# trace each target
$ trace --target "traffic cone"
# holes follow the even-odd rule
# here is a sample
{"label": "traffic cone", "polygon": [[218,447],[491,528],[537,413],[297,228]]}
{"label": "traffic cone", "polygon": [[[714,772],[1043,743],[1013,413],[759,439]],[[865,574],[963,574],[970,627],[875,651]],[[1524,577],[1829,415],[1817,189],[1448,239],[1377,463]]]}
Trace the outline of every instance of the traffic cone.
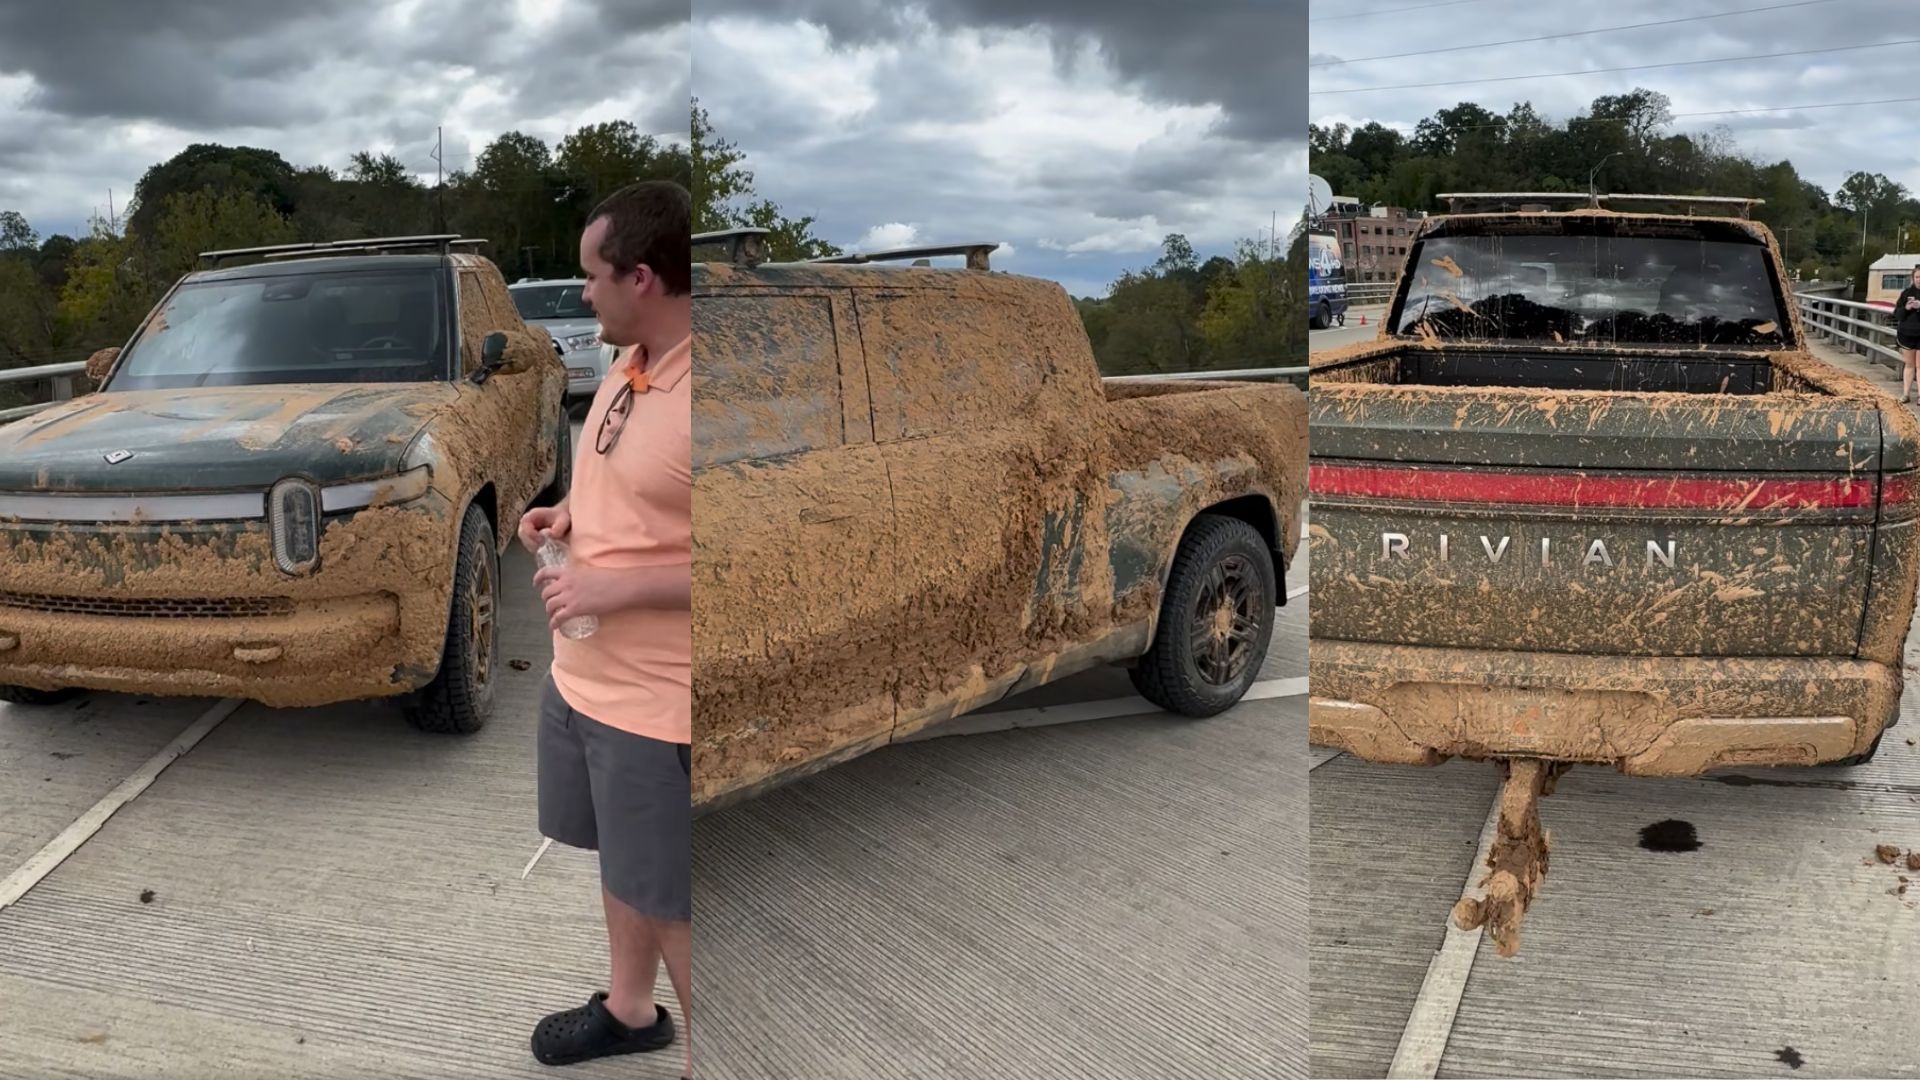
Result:
{"label": "traffic cone", "polygon": [[1358,325],[1365,326],[1367,321],[1367,317],[1363,314],[1359,314],[1359,321]]}

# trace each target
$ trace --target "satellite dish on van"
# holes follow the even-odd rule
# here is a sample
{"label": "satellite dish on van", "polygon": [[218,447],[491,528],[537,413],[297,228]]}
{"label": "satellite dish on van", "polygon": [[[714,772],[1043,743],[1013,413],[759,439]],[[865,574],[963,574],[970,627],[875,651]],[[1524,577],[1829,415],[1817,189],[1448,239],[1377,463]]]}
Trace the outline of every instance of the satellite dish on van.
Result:
{"label": "satellite dish on van", "polygon": [[1317,218],[1330,210],[1333,203],[1333,192],[1327,181],[1316,175],[1309,175],[1308,180],[1309,191],[1308,200],[1309,217]]}

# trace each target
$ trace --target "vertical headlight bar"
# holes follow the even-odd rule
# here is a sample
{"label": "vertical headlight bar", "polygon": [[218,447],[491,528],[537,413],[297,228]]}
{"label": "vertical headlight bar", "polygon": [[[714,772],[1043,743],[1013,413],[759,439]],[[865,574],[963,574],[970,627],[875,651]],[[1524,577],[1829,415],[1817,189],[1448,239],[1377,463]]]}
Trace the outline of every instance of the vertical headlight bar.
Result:
{"label": "vertical headlight bar", "polygon": [[297,575],[311,572],[317,563],[321,515],[320,489],[305,481],[291,478],[278,483],[269,491],[268,514],[275,562],[284,573]]}

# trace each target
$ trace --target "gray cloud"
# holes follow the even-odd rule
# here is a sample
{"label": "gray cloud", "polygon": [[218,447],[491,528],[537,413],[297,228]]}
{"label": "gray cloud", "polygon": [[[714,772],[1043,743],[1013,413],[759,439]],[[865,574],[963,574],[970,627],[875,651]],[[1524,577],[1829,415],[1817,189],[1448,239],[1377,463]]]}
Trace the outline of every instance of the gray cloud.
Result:
{"label": "gray cloud", "polygon": [[1276,210],[1284,233],[1304,202],[1304,2],[1211,4],[1170,19],[1165,5],[959,0],[904,6],[872,0],[701,0],[695,12],[695,90],[721,135],[745,149],[760,191],[791,213],[814,215],[823,236],[853,246],[882,226],[911,226],[918,241],[1000,240],[1018,252],[1000,263],[1020,272],[1054,277],[1081,295],[1101,293],[1120,272],[1151,260],[1166,232],[1185,232],[1203,255],[1229,253],[1235,241],[1264,234]]}
{"label": "gray cloud", "polygon": [[357,149],[390,150],[412,167],[430,174],[434,127],[446,127],[448,167],[468,166],[486,140],[515,128],[553,142],[580,123],[627,118],[647,131],[684,140],[691,71],[688,38],[691,0],[566,0],[530,24],[519,24],[514,4],[439,0],[303,0],[298,5],[244,0],[66,0],[46,4],[7,0],[0,4],[0,208],[20,209],[44,232],[76,230],[112,186],[122,202],[144,169],[194,142],[242,143],[275,150],[292,163],[340,166]]}
{"label": "gray cloud", "polygon": [[[1311,68],[1310,111],[1316,124],[1380,122],[1406,130],[1438,109],[1471,100],[1499,112],[1526,100],[1556,122],[1582,113],[1597,96],[1643,87],[1668,95],[1676,119],[1671,131],[1727,131],[1742,153],[1761,161],[1791,160],[1803,177],[1831,191],[1853,170],[1879,171],[1920,192],[1920,102],[1849,109],[1689,116],[1700,113],[1920,96],[1913,80],[1920,44],[1794,57],[1495,83],[1475,83],[1333,95],[1321,91],[1643,65],[1857,45],[1920,38],[1911,0],[1840,0],[1834,3],[1551,41]],[[1715,0],[1623,0],[1602,6],[1560,0],[1532,5],[1501,4],[1497,26],[1472,5],[1406,13],[1380,18],[1325,20],[1314,25],[1312,63],[1726,12],[1730,6]]]}
{"label": "gray cloud", "polygon": [[1153,0],[922,0],[904,5],[893,0],[700,0],[699,17],[749,13],[766,19],[801,20],[823,27],[837,41],[858,45],[895,41],[914,34],[922,18],[945,30],[1034,30],[1048,35],[1060,64],[1070,64],[1078,46],[1092,43],[1123,79],[1139,88],[1150,100],[1183,105],[1219,104],[1225,112],[1224,134],[1247,139],[1280,140],[1300,138],[1305,94],[1299,70],[1305,61],[1307,0],[1219,0],[1175,6]]}

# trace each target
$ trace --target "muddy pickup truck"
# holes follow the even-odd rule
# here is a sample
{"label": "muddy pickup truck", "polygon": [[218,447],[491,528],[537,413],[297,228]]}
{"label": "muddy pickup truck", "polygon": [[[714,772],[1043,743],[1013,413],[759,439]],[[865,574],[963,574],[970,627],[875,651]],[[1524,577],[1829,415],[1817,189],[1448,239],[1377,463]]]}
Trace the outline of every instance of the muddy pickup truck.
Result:
{"label": "muddy pickup truck", "polygon": [[1604,208],[1471,212],[1430,219],[1419,229],[1377,340],[1313,357],[1311,364],[1311,739],[1375,762],[1427,766],[1452,757],[1497,761],[1507,776],[1485,901],[1465,900],[1454,916],[1463,928],[1489,924],[1503,953],[1516,949],[1519,919],[1546,869],[1536,801],[1575,762],[1647,776],[1691,776],[1722,767],[1863,763],[1895,720],[1916,586],[1916,420],[1892,398],[1811,355],[1774,241],[1767,228],[1704,198],[1715,216],[1615,210],[1655,197],[1616,197]]}
{"label": "muddy pickup truck", "polygon": [[571,477],[570,429],[563,409],[564,371],[547,333],[522,321],[495,266],[452,237],[438,236],[216,252],[165,294],[125,347],[103,350],[87,363],[99,390],[0,428],[0,702],[43,704],[74,688],[245,698],[280,707],[405,695],[415,726],[438,732],[473,732],[489,718],[497,679],[500,553],[530,502],[563,497]]}
{"label": "muddy pickup truck", "polygon": [[[704,811],[865,752],[956,715],[1104,662],[1130,665],[1135,686],[1155,705],[1186,716],[1214,715],[1240,700],[1256,677],[1285,591],[1278,586],[1298,544],[1306,465],[1304,395],[1291,386],[1177,380],[1104,385],[1076,310],[1059,284],[988,270],[989,245],[874,254],[838,263],[759,263],[736,242],[725,261],[695,264],[694,800]],[[968,270],[883,264],[965,251]]]}

